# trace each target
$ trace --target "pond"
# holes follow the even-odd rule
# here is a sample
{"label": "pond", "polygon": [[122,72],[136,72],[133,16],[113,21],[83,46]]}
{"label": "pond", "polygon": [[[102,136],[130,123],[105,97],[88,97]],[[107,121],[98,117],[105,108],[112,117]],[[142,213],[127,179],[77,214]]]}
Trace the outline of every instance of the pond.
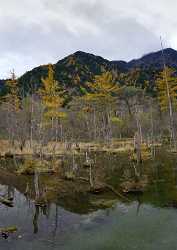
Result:
{"label": "pond", "polygon": [[[159,152],[156,159],[152,160],[147,160],[141,167],[142,173],[148,176],[149,184],[147,188],[143,194],[135,194],[127,195],[125,200],[111,193],[97,194],[98,195],[81,193],[66,195],[60,194],[57,189],[45,207],[39,207],[34,204],[33,189],[28,197],[25,194],[27,180],[32,185],[33,181],[33,177],[18,177],[12,172],[13,165],[5,161],[1,161],[0,172],[0,195],[13,196],[14,200],[14,207],[10,207],[0,204],[0,228],[15,226],[19,229],[7,238],[0,237],[0,249],[5,250],[53,250],[57,249],[68,250],[119,250],[139,249],[148,250],[153,249],[168,250],[177,249],[177,160],[175,154],[169,154],[165,152]],[[131,168],[127,156],[98,153],[96,156],[98,165],[102,166],[106,175],[106,181],[119,190],[119,185],[124,178],[131,174]],[[57,178],[50,176],[43,176],[43,181],[48,181],[48,179]],[[83,160],[76,157],[75,161],[80,165]],[[73,160],[71,156],[68,162]]]}

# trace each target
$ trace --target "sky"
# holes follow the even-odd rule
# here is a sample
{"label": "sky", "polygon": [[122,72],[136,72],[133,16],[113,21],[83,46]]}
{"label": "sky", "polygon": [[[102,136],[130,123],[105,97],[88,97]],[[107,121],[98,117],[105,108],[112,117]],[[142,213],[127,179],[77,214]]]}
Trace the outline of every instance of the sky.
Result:
{"label": "sky", "polygon": [[79,50],[95,54],[111,60],[124,60],[128,61],[132,59],[141,57],[143,55],[160,49],[160,41],[159,37],[163,36],[164,47],[171,47],[177,50],[177,20],[176,16],[177,4],[177,0],[107,0],[0,0],[0,78],[8,78],[11,70],[15,69],[17,77],[37,66],[49,63],[54,63],[66,56]]}

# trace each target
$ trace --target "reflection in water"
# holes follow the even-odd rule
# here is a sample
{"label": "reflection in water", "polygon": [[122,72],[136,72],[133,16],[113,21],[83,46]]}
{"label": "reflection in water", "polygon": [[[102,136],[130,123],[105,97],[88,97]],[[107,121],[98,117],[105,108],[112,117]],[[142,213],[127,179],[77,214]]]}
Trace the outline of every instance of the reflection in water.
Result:
{"label": "reflection in water", "polygon": [[38,232],[38,220],[40,211],[40,207],[35,205],[35,212],[33,220],[34,230],[34,234],[37,234]]}
{"label": "reflection in water", "polygon": [[142,206],[141,197],[140,196],[137,196],[137,213],[136,213],[138,217],[138,213],[139,215],[141,204]]}
{"label": "reflection in water", "polygon": [[10,199],[14,199],[14,187],[12,185],[8,185],[10,186],[7,186],[7,198]]}
{"label": "reflection in water", "polygon": [[35,234],[37,234],[39,229],[38,226],[38,222],[40,214],[41,216],[44,215],[48,220],[49,218],[50,204],[46,204],[43,206],[35,205],[34,208],[35,206],[35,211],[33,219],[34,233]]}
{"label": "reflection in water", "polygon": [[[132,245],[136,249],[158,249],[165,250],[176,249],[177,241],[175,236],[177,233],[177,226],[175,222],[177,219],[177,213],[175,209],[171,209],[177,202],[176,173],[176,158],[163,154],[160,158],[146,163],[142,166],[143,174],[148,175],[149,179],[149,186],[143,195],[132,195],[128,197],[130,201],[126,203],[120,200],[111,193],[106,193],[102,195],[80,194],[79,196],[74,193],[70,196],[62,196],[57,193],[50,193],[51,199],[44,198],[46,194],[45,182],[46,178],[38,174],[33,178],[19,177],[0,170],[0,194],[10,198],[14,198],[14,208],[7,208],[3,205],[0,206],[0,227],[17,226],[19,231],[10,237],[5,245],[4,240],[0,239],[0,249],[7,250],[28,250],[32,249],[51,250],[61,249],[64,250],[78,250],[103,249],[107,250],[126,249],[131,249]],[[131,168],[129,168],[126,158],[118,159],[114,156],[108,155],[97,155],[96,163],[101,165],[106,173],[108,182],[115,186],[119,190],[119,185],[123,179],[131,176]],[[49,192],[53,177],[51,175],[47,180],[48,185],[47,188]],[[38,205],[35,200],[45,199],[45,203]],[[74,159],[79,167],[79,160]],[[13,248],[10,247],[13,242]]]}
{"label": "reflection in water", "polygon": [[55,209],[55,222],[54,226],[53,235],[55,237],[57,232],[58,226],[58,207],[56,204]]}

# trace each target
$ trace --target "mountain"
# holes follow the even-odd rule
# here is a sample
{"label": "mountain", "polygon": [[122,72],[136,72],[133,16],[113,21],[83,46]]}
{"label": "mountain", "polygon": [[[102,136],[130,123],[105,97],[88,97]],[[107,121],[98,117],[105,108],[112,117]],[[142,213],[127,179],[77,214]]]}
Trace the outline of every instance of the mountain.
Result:
{"label": "mountain", "polygon": [[6,83],[7,80],[3,80],[5,79],[1,80],[0,81],[0,96],[3,96],[7,94],[7,90]]}
{"label": "mountain", "polygon": [[[130,69],[135,68],[148,69],[152,68],[155,70],[162,70],[164,65],[162,54],[162,51],[157,51],[159,52],[154,52],[143,56],[142,58],[135,60],[130,61],[128,64],[128,68]],[[177,51],[173,49],[169,48],[168,48],[164,50],[164,56],[166,64],[167,65],[170,67],[175,68],[177,69]]]}
{"label": "mountain", "polygon": [[[95,55],[80,51],[78,51],[73,54],[68,56],[54,64],[53,66],[55,74],[55,79],[65,87],[71,95],[80,94],[84,91],[89,91],[88,83],[94,80],[95,75],[99,75],[106,71],[114,71],[116,75],[116,73],[126,72],[126,62],[118,62],[114,63],[99,56],[95,56]],[[19,83],[23,88],[25,92],[30,91],[32,87],[34,91],[36,89],[41,85],[41,78],[47,76],[48,70],[47,65],[42,65],[29,71],[19,78]]]}
{"label": "mountain", "polygon": [[[129,62],[121,61],[110,61],[99,56],[80,51],[77,51],[54,64],[53,66],[55,74],[55,78],[67,91],[70,96],[77,95],[81,95],[90,90],[89,89],[88,82],[93,82],[95,75],[99,75],[106,71],[111,71],[116,81],[125,84],[128,78],[129,78],[133,71],[139,70],[139,74],[137,76],[137,86],[143,87],[145,81],[149,81],[149,86],[148,91],[151,92],[155,91],[155,79],[159,71],[163,70],[163,62],[162,51],[159,51],[148,54],[139,59],[133,60]],[[47,76],[48,70],[48,65],[42,65],[27,72],[19,78],[19,82],[21,90],[23,90],[24,94],[28,92],[30,93],[36,91],[41,84],[41,78]],[[166,62],[167,66],[177,68],[177,51],[170,48],[164,49],[164,55]],[[123,81],[120,76],[123,74],[124,76]]]}
{"label": "mountain", "polygon": [[0,80],[0,88],[2,88],[4,86],[5,82],[5,80]]}

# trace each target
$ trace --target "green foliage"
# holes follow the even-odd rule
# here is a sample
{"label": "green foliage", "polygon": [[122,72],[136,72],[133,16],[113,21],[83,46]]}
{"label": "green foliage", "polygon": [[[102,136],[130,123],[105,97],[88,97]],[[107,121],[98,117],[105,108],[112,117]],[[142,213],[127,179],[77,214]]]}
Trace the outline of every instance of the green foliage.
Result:
{"label": "green foliage", "polygon": [[123,124],[123,120],[118,117],[114,116],[115,117],[111,117],[111,122],[116,124],[120,126],[124,125]]}
{"label": "green foliage", "polygon": [[119,95],[121,99],[126,98],[132,98],[138,95],[141,95],[142,91],[141,89],[134,86],[124,86],[120,88],[118,92]]}
{"label": "green foliage", "polygon": [[80,88],[81,94],[86,95],[88,92],[84,87],[80,86]]}

